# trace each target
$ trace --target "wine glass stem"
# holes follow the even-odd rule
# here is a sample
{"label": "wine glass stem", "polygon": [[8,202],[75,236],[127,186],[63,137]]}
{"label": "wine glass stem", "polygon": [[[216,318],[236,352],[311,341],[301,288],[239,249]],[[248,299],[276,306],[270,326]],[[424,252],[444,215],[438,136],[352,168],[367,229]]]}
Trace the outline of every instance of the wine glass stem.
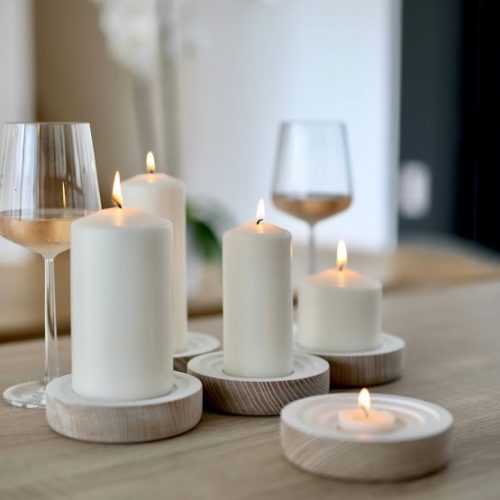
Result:
{"label": "wine glass stem", "polygon": [[45,370],[44,381],[45,385],[58,376],[59,369],[58,358],[56,310],[55,286],[54,265],[54,258],[46,258],[45,261]]}
{"label": "wine glass stem", "polygon": [[311,275],[315,273],[316,267],[316,247],[314,230],[315,226],[314,224],[309,224],[309,237],[308,260],[308,274]]}

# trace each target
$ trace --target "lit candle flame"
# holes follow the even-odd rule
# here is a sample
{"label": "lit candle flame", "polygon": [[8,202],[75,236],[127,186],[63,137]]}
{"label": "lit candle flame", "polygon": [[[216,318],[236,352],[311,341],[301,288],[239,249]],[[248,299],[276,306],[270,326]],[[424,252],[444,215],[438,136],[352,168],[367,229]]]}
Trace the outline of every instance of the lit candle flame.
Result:
{"label": "lit candle flame", "polygon": [[337,267],[339,271],[341,271],[346,268],[347,264],[347,252],[345,243],[342,239],[338,242],[337,251]]}
{"label": "lit candle flame", "polygon": [[256,218],[257,220],[256,224],[259,224],[264,221],[265,215],[265,207],[264,200],[261,198],[258,203],[256,214]]}
{"label": "lit candle flame", "polygon": [[371,406],[370,394],[369,393],[368,389],[364,388],[360,391],[360,393],[358,399],[358,404],[360,408],[364,413],[366,418],[367,417],[368,417]]}
{"label": "lit candle flame", "polygon": [[113,204],[119,208],[122,208],[123,204],[123,199],[121,189],[121,184],[119,171],[116,171],[113,184],[112,195],[112,200]]}
{"label": "lit candle flame", "polygon": [[147,172],[151,174],[154,173],[155,173],[155,161],[153,153],[150,150],[147,154],[146,160]]}

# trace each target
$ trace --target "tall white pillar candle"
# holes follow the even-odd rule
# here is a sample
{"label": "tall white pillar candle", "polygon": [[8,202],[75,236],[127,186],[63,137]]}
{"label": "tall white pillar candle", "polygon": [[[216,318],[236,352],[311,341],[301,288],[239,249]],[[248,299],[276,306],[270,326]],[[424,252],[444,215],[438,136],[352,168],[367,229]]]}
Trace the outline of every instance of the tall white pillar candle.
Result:
{"label": "tall white pillar candle", "polygon": [[173,361],[171,321],[172,281],[171,276],[172,226],[169,221],[137,208],[111,208],[79,219],[72,224],[71,285],[72,380],[74,392],[82,397],[109,400],[134,400],[150,398],[166,394],[171,390],[173,381]]}
{"label": "tall white pillar candle", "polygon": [[305,348],[333,352],[363,351],[376,348],[379,342],[381,315],[380,311],[382,291],[381,283],[347,268],[347,255],[344,244],[341,240],[337,253],[337,269],[330,269],[306,278],[299,287],[298,300],[298,344]]}
{"label": "tall white pillar candle", "polygon": [[[231,375],[246,377],[259,377],[284,376],[293,372],[292,337],[291,237],[289,232],[274,225],[264,223],[262,213],[257,215],[257,220],[240,225],[227,231],[223,238],[223,309],[224,371]],[[263,203],[261,199],[260,207],[263,213]]]}
{"label": "tall white pillar candle", "polygon": [[185,188],[182,181],[162,173],[155,173],[154,156],[148,152],[147,165],[148,173],[141,174],[124,181],[122,185],[124,205],[138,207],[167,219],[173,223],[174,246],[173,253],[173,314],[174,352],[180,352],[186,348],[187,321],[186,263],[186,233]]}

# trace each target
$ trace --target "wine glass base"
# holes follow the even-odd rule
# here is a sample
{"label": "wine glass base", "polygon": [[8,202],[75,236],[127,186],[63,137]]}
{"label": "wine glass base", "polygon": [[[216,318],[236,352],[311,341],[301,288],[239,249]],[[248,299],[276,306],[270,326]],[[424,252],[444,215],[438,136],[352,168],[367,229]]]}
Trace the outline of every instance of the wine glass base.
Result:
{"label": "wine glass base", "polygon": [[45,409],[45,383],[38,381],[31,381],[11,386],[3,392],[3,398],[7,403],[17,407],[30,408],[38,408]]}

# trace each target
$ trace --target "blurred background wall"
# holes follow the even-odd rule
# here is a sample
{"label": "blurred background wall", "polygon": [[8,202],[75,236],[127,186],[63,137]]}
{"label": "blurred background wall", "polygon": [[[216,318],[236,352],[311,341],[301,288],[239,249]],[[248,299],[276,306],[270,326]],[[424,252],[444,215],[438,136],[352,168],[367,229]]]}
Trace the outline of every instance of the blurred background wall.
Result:
{"label": "blurred background wall", "polygon": [[[0,0],[0,121],[89,121],[92,127],[103,205],[109,205],[113,172],[119,168],[125,178],[143,170],[147,148],[154,148],[159,171],[175,171],[186,180],[190,200],[205,202],[205,207],[222,205],[235,223],[253,218],[258,198],[265,197],[269,220],[291,229],[299,248],[294,249],[294,265],[302,263],[300,251],[307,233],[306,224],[274,209],[269,196],[279,122],[294,119],[341,119],[347,123],[354,181],[354,203],[348,211],[319,224],[317,229],[325,266],[334,263],[333,243],[342,236],[354,253],[354,266],[371,274],[356,257],[379,258],[375,273],[388,274],[380,264],[401,240],[444,241],[447,249],[465,245],[500,251],[500,226],[495,218],[500,211],[498,153],[500,129],[494,125],[500,110],[497,29],[500,19],[495,0],[160,0],[157,14],[154,0]],[[43,267],[40,259],[0,238],[0,330],[11,332],[39,329],[43,315]],[[213,303],[220,303],[219,267],[189,252],[189,274],[206,307],[207,290],[214,291]],[[69,270],[67,253],[57,259],[58,301],[61,329],[69,326]],[[152,60],[146,47],[160,18],[159,60]],[[395,274],[413,269],[413,265],[396,265]],[[446,267],[447,255],[428,276]],[[151,74],[140,74],[152,62],[155,69]],[[199,278],[211,265],[211,279]],[[172,161],[172,136],[178,149]],[[168,132],[173,123],[179,135]]]}
{"label": "blurred background wall", "polygon": [[0,121],[25,121],[34,119],[34,91],[35,87],[34,74],[34,59],[33,6],[31,0],[3,0],[0,4],[0,60],[1,64],[0,93]]}
{"label": "blurred background wall", "polygon": [[[252,218],[257,198],[267,198],[269,218],[292,229],[297,242],[304,241],[306,225],[275,210],[269,200],[270,182],[279,121],[293,119],[342,119],[347,122],[354,176],[354,204],[347,212],[319,225],[320,243],[329,244],[341,236],[352,246],[374,251],[393,247],[398,237],[434,234],[458,236],[500,250],[500,232],[495,221],[498,177],[496,137],[497,91],[496,25],[499,18],[492,0],[308,0],[162,0],[161,6],[178,5],[175,21],[181,39],[176,78],[182,169],[191,196],[217,200],[231,212],[235,221]],[[109,190],[114,169],[121,169],[125,178],[144,168],[144,136],[150,136],[150,124],[141,123],[135,79],[111,57],[107,49],[100,10],[115,1],[65,0],[3,0],[0,5],[0,120],[89,120],[92,126],[104,205],[109,204]],[[159,170],[169,169],[163,148],[166,135],[162,129],[156,145]],[[22,253],[1,241],[2,259],[17,259]],[[140,11],[148,1],[123,0],[126,9]],[[163,112],[153,100],[152,111]]]}
{"label": "blurred background wall", "polygon": [[[274,209],[270,201],[271,178],[279,121],[294,119],[339,119],[347,122],[354,180],[354,204],[348,211],[318,226],[319,243],[328,244],[343,236],[352,246],[376,251],[394,247],[397,237],[396,185],[397,175],[401,12],[399,0],[301,0],[270,2],[250,0],[181,1],[180,25],[183,35],[190,39],[190,46],[180,55],[178,76],[182,170],[191,197],[215,200],[227,208],[235,221],[253,219],[258,198],[267,199],[268,219],[292,229],[296,241],[303,241],[308,230],[305,224]],[[104,204],[108,204],[112,175],[119,168],[125,178],[143,169],[145,153],[139,143],[134,101],[133,82],[128,74],[108,56],[99,26],[97,6],[88,0],[41,0],[35,2],[36,72],[36,115],[39,120],[78,120],[91,122]]]}
{"label": "blurred background wall", "polygon": [[[11,121],[32,121],[35,116],[35,90],[34,31],[33,6],[31,0],[1,0],[0,5],[0,123]],[[0,237],[0,260],[7,262],[17,262],[31,258],[31,253]]]}
{"label": "blurred background wall", "polygon": [[108,56],[99,26],[96,5],[89,0],[43,0],[34,2],[36,89],[36,116],[38,121],[86,121],[91,123],[96,158],[104,205],[109,206],[112,180],[115,170],[122,170],[124,178],[143,166],[143,159],[139,149],[134,111],[134,104],[131,83],[127,73]]}

